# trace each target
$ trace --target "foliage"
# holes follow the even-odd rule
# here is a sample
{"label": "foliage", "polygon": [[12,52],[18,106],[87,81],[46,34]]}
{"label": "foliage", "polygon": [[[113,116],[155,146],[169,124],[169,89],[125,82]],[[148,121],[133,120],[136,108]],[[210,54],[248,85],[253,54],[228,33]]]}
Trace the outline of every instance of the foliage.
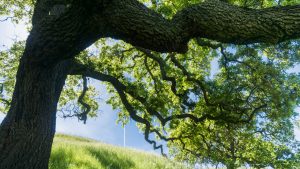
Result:
{"label": "foliage", "polygon": [[[287,41],[276,45],[262,44],[241,45],[237,46],[210,41],[206,39],[194,39],[189,42],[189,50],[186,54],[168,53],[159,53],[132,46],[123,42],[109,39],[102,39],[76,57],[76,62],[88,66],[91,70],[109,76],[111,80],[104,80],[111,97],[106,101],[119,111],[120,121],[126,122],[132,117],[135,121],[138,117],[147,121],[138,120],[140,129],[145,132],[146,140],[153,144],[149,137],[150,132],[159,140],[169,141],[168,145],[171,153],[175,158],[192,163],[199,163],[220,164],[235,168],[246,164],[254,167],[297,168],[299,163],[299,143],[294,140],[293,128],[297,114],[294,109],[299,105],[300,78],[298,74],[289,71],[300,62],[300,40]],[[24,48],[24,42],[17,42],[8,49],[0,52],[0,77],[5,87],[0,97],[2,101],[0,112],[6,112],[8,108],[5,99],[9,102],[12,94],[19,58]],[[69,76],[59,102],[59,109],[64,117],[76,116],[81,119],[86,107],[78,101],[84,87],[84,77],[74,76]],[[192,4],[202,2],[201,0],[175,0],[154,1],[144,0],[142,2],[165,17],[170,18],[181,9]],[[24,9],[32,11],[32,1],[1,1],[0,6],[3,15],[13,16],[16,22],[23,18],[31,18],[31,13],[24,13]],[[90,116],[94,118],[99,107],[97,100],[96,83],[90,83],[87,91],[82,100],[91,107]],[[264,8],[278,5],[278,1],[270,0],[228,0],[230,3],[250,8]],[[281,5],[295,4],[300,2],[289,0],[282,0]],[[59,157],[62,149],[54,150]],[[120,97],[124,92],[126,99]],[[154,148],[162,148],[155,144]]]}
{"label": "foliage", "polygon": [[8,49],[6,49],[2,51],[0,51],[0,68],[1,66],[0,73],[0,83],[3,84],[3,89],[1,93],[0,94],[0,112],[7,112],[10,104],[15,82],[15,78],[19,62],[18,62],[21,56],[24,49],[24,43],[25,42],[21,41],[20,42],[16,42]]}

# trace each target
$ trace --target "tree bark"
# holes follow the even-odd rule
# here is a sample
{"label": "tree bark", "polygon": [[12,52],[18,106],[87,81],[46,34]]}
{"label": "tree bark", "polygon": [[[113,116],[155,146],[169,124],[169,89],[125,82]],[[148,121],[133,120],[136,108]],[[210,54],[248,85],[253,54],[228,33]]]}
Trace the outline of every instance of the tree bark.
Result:
{"label": "tree bark", "polygon": [[40,65],[29,65],[26,59],[22,59],[17,76],[17,80],[14,93],[11,107],[7,115],[1,125],[0,132],[0,169],[47,169],[50,155],[52,142],[55,132],[56,109],[58,100],[67,74],[65,65],[63,63],[50,67],[44,67]]}
{"label": "tree bark", "polygon": [[[54,60],[54,56],[69,55],[63,50],[55,50],[59,45],[52,45],[48,38],[40,38],[46,35],[39,29],[33,28],[27,40],[25,50],[21,58],[16,78],[16,82],[10,109],[5,118],[1,124],[0,133],[0,169],[47,169],[50,155],[52,142],[55,132],[55,126],[57,106],[60,94],[64,85],[65,80],[68,74],[68,60]],[[56,39],[55,36],[49,36]],[[63,36],[60,40],[64,40]],[[50,52],[51,49],[55,51]]]}
{"label": "tree bark", "polygon": [[[171,19],[167,19],[135,0],[113,0],[105,9],[102,15],[98,15],[94,18],[101,18],[105,15],[106,26],[109,32],[105,32],[107,36],[123,40],[137,46],[161,52],[186,52],[187,48],[187,43],[190,39],[195,37],[206,38],[226,43],[241,44],[246,44],[259,42],[263,42],[275,44],[290,39],[300,38],[300,5],[292,6],[267,8],[265,9],[249,9],[236,6],[216,0],[209,0],[202,3],[190,6],[180,11]],[[99,27],[102,27],[102,22],[95,22]]]}
{"label": "tree bark", "polygon": [[41,12],[34,16],[34,24],[26,43],[25,50],[21,58],[16,78],[16,82],[10,109],[5,118],[1,124],[0,133],[0,169],[47,169],[50,156],[52,143],[55,131],[57,104],[69,70],[69,60],[71,59],[81,51],[95,41],[99,36],[91,36],[85,20],[86,15],[86,11],[81,8],[74,10],[70,10],[60,17],[54,16],[48,16]]}

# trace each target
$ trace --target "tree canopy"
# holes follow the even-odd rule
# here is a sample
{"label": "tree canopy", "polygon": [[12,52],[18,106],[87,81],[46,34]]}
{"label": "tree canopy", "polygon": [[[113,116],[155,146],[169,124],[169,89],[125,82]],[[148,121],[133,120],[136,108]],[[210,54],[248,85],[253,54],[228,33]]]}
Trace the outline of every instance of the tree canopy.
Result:
{"label": "tree canopy", "polygon": [[[24,0],[1,0],[0,5],[0,13],[3,17],[3,22],[8,21],[17,22],[25,20],[32,32],[27,41],[16,41],[12,46],[0,51],[0,77],[1,83],[0,112],[7,113],[11,105],[19,62],[26,47],[37,46],[31,53],[43,50],[43,56],[29,59],[32,63],[48,66],[66,60],[69,67],[68,77],[58,101],[58,109],[63,117],[76,117],[84,122],[90,117],[95,117],[100,106],[96,100],[97,93],[95,89],[96,83],[89,83],[88,77],[106,84],[110,97],[107,102],[119,111],[119,120],[125,123],[132,119],[137,122],[140,130],[144,132],[146,141],[164,153],[163,148],[156,140],[167,141],[171,157],[191,163],[223,164],[229,169],[247,165],[259,168],[267,167],[280,168],[298,168],[300,163],[300,143],[294,139],[294,128],[297,115],[295,108],[299,106],[300,86],[300,75],[291,71],[300,61],[300,18],[300,2],[296,0],[229,0],[225,1],[179,0],[131,0],[117,1],[95,0],[91,1],[69,0],[57,0],[53,1],[41,0],[34,1]],[[49,37],[45,34],[38,34],[44,31],[54,35]],[[64,38],[63,42],[58,41],[60,35]],[[75,25],[78,21],[84,22],[79,26]],[[59,51],[70,51],[61,55]],[[38,42],[45,39],[45,43],[39,44]],[[51,46],[51,51],[46,49]],[[71,20],[68,16],[74,16]]]}

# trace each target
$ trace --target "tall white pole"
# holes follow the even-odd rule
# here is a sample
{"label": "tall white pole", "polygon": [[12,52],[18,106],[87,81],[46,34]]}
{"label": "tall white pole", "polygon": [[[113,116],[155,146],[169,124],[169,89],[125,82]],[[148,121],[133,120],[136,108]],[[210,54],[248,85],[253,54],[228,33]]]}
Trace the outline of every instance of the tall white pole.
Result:
{"label": "tall white pole", "polygon": [[123,146],[126,147],[126,125],[124,125],[124,129],[123,127],[124,131],[123,142]]}

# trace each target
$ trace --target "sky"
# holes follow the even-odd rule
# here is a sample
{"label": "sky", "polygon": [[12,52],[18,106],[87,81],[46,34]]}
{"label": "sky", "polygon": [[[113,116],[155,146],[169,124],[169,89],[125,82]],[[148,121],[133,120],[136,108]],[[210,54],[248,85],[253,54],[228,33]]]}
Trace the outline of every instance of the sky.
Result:
{"label": "sky", "polygon": [[[107,143],[120,146],[124,146],[124,130],[120,124],[116,124],[117,116],[117,111],[112,110],[111,106],[105,103],[105,98],[107,98],[107,93],[104,86],[98,83],[96,83],[100,85],[96,88],[100,91],[102,99],[100,102],[100,110],[98,114],[98,117],[93,119],[89,118],[86,125],[74,118],[63,119],[58,116],[57,121],[56,131],[59,133],[63,133],[85,137],[95,139]],[[12,44],[12,39],[25,40],[28,34],[23,24],[15,25],[8,21],[6,22],[0,22],[0,49],[4,47],[7,48]],[[131,122],[125,126],[126,132],[126,147],[130,147],[141,150],[154,152],[152,146],[145,141],[143,134],[139,132],[136,126],[135,122],[131,121]],[[296,138],[300,141],[300,130],[295,130]],[[212,64],[213,69],[217,70],[217,64],[215,59]],[[298,66],[291,71],[300,72],[300,66]],[[0,124],[3,119],[5,115],[0,113]],[[300,108],[297,108],[296,112],[300,112]],[[158,153],[158,151],[155,152]]]}

